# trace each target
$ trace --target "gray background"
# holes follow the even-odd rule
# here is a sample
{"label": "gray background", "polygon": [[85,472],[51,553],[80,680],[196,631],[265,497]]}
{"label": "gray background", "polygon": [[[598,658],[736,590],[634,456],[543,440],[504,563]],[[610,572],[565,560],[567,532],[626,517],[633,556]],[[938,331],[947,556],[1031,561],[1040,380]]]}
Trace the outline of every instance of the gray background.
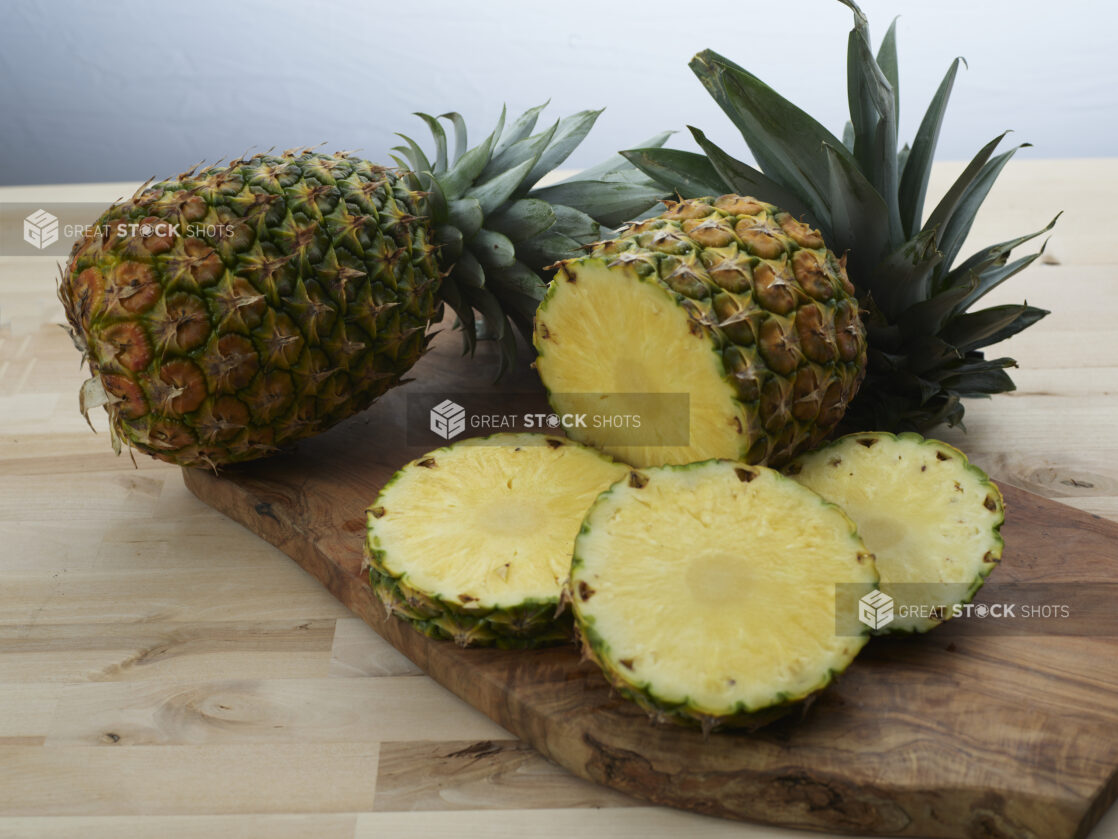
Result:
{"label": "gray background", "polygon": [[[730,150],[746,157],[742,143],[686,66],[693,53],[708,46],[743,64],[838,133],[845,118],[844,52],[852,14],[835,0],[724,3],[488,0],[472,3],[432,0],[410,5],[342,0],[287,2],[47,2],[0,0],[0,184],[137,180],[172,174],[199,160],[217,160],[255,149],[326,143],[329,149],[361,149],[365,156],[384,163],[397,130],[425,139],[427,130],[410,112],[460,110],[479,138],[489,131],[503,101],[517,111],[551,98],[552,118],[586,108],[608,106],[594,131],[567,165],[585,166],[663,129],[697,125]],[[894,16],[899,15],[903,133],[908,139],[952,57],[963,54],[971,67],[960,72],[941,142],[941,159],[968,159],[986,140],[1011,127],[1014,141],[1034,142],[1029,157],[1078,157],[1118,155],[1118,10],[1098,0],[934,0],[862,0],[877,42]],[[671,143],[693,149],[684,133]]]}

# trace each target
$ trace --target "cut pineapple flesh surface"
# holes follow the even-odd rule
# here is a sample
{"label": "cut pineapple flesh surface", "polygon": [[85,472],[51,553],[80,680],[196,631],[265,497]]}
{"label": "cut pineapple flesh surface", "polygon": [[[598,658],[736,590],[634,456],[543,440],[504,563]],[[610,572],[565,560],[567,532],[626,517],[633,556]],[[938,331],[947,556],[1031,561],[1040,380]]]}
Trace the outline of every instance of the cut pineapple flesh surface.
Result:
{"label": "cut pineapple flesh surface", "polygon": [[[527,636],[550,623],[568,572],[573,543],[587,509],[599,493],[627,473],[625,467],[570,440],[531,434],[501,434],[486,438],[470,439],[430,453],[405,466],[384,489],[369,511],[366,553],[378,595],[401,616],[419,621],[432,634],[469,643],[489,641],[504,633]],[[504,614],[529,605],[539,607],[522,621]],[[455,620],[442,621],[446,612],[457,613]],[[485,622],[485,627],[471,624],[471,617]]]}
{"label": "cut pineapple flesh surface", "polygon": [[[645,445],[607,445],[595,427],[566,429],[571,437],[596,447],[621,460],[638,466],[688,463],[713,458],[738,459],[743,453],[744,410],[727,380],[717,348],[666,289],[654,281],[641,279],[633,269],[608,268],[598,259],[579,264],[573,283],[565,268],[555,281],[558,285],[537,314],[536,342],[540,353],[535,365],[549,389],[553,408],[558,413],[578,412],[585,402],[565,395],[601,394],[606,397],[594,409],[604,415],[611,414],[611,394],[689,394],[689,428],[680,430],[674,417],[658,417],[656,400],[643,401],[641,440]],[[614,400],[618,416],[630,412],[632,400]],[[616,338],[626,336],[622,346]]]}
{"label": "cut pineapple flesh surface", "polygon": [[848,665],[867,640],[865,636],[836,634],[836,586],[841,583],[853,601],[872,590],[878,577],[874,564],[850,520],[840,509],[771,469],[722,461],[710,461],[681,467],[659,467],[635,472],[602,495],[590,510],[576,543],[568,594],[585,648],[617,688],[652,712],[705,724],[750,725],[758,712],[791,704],[821,689]]}
{"label": "cut pineapple flesh surface", "polygon": [[842,507],[856,523],[868,549],[874,553],[881,578],[881,590],[895,599],[894,618],[886,629],[895,632],[923,632],[946,619],[951,605],[969,602],[1002,555],[1003,542],[999,530],[1005,515],[1000,491],[962,452],[944,443],[909,433],[896,436],[882,432],[847,435],[829,446],[798,458],[785,470],[800,483]]}

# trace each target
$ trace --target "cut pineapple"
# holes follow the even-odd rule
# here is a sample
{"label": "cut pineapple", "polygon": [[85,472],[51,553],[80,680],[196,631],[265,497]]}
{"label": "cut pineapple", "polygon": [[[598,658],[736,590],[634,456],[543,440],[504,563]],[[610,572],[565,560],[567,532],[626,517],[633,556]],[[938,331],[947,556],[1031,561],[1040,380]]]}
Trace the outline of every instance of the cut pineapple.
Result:
{"label": "cut pineapple", "polygon": [[678,420],[671,401],[646,400],[641,435],[619,441],[608,424],[568,428],[569,434],[637,467],[684,464],[716,457],[777,466],[825,439],[842,416],[865,372],[865,333],[842,261],[826,248],[818,232],[767,203],[740,195],[668,203],[667,212],[627,227],[618,238],[599,244],[587,257],[563,262],[536,314],[534,342],[539,354],[536,365],[557,414],[578,414],[592,395],[598,412],[620,418],[629,412],[633,394],[687,394],[690,404]]}
{"label": "cut pineapple", "polygon": [[599,664],[610,683],[655,716],[710,726],[758,726],[787,711],[795,703],[822,689],[848,665],[866,641],[866,634],[839,635],[836,630],[836,588],[844,612],[876,587],[877,571],[851,520],[840,509],[771,469],[724,461],[635,471],[600,496],[588,513],[576,543],[567,593],[586,655]]}
{"label": "cut pineapple", "polygon": [[1004,519],[1003,496],[982,470],[970,465],[964,453],[946,444],[910,432],[896,436],[883,432],[851,434],[790,464],[785,471],[807,487],[840,506],[854,519],[868,548],[874,553],[881,578],[881,590],[893,598],[893,619],[883,630],[891,632],[925,632],[952,616],[952,606],[969,603],[1002,555],[1003,543],[999,531]]}
{"label": "cut pineapple", "polygon": [[533,646],[569,639],[569,632],[554,617],[569,568],[573,542],[586,511],[597,495],[625,474],[627,469],[592,450],[564,439],[528,434],[502,434],[469,440],[430,453],[404,467],[386,485],[369,511],[365,552],[372,588],[391,613],[408,621],[430,637],[452,639],[462,645]]}

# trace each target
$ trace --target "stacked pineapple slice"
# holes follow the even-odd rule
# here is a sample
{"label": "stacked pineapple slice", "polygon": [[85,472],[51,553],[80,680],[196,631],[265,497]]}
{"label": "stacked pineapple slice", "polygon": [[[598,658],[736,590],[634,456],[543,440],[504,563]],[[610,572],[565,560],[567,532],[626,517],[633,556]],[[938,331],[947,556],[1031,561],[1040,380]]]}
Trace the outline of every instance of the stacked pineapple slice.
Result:
{"label": "stacked pineapple slice", "polygon": [[372,588],[389,611],[431,637],[454,640],[461,645],[493,645],[503,647],[531,647],[564,640],[570,635],[555,619],[561,588],[568,575],[571,546],[588,506],[601,492],[627,472],[626,468],[593,450],[564,439],[527,434],[502,434],[468,440],[430,453],[400,469],[369,509],[365,553]]}

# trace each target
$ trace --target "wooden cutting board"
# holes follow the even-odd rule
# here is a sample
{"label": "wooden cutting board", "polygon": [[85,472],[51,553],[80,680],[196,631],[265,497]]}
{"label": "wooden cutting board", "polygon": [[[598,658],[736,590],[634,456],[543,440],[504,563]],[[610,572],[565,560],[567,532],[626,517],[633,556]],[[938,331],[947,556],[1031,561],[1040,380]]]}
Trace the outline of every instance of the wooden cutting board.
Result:
{"label": "wooden cutting board", "polygon": [[[854,834],[996,839],[1071,839],[1085,836],[1118,794],[1118,638],[1004,635],[949,637],[935,632],[913,640],[873,640],[848,671],[805,712],[752,734],[713,734],[706,741],[697,730],[652,725],[642,711],[615,696],[593,666],[582,662],[572,646],[525,652],[465,649],[428,639],[398,620],[388,619],[360,573],[366,507],[395,469],[424,451],[406,444],[407,392],[488,392],[493,367],[487,358],[462,359],[457,336],[443,334],[413,372],[415,382],[390,393],[367,412],[277,457],[224,470],[219,477],[202,470],[184,470],[185,483],[197,496],[283,550],[374,629],[444,686],[555,761],[577,774],[650,801],[719,816]],[[1118,525],[1005,485],[1008,512],[1004,560],[980,595],[995,599],[999,586],[1039,580],[1082,584],[1118,582]],[[501,385],[544,407],[537,380],[526,366]]]}

